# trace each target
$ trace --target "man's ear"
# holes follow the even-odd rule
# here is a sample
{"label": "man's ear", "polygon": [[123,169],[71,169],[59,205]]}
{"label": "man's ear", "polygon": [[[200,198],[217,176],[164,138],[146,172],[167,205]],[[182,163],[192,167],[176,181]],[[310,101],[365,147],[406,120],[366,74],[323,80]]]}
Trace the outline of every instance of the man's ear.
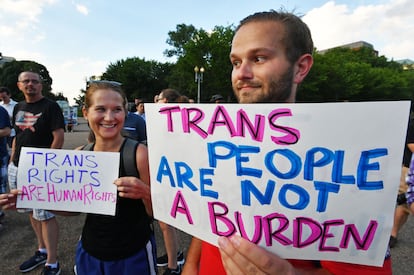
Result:
{"label": "man's ear", "polygon": [[294,83],[297,84],[301,83],[305,78],[309,72],[313,64],[313,58],[311,54],[305,54],[301,56],[295,64],[295,66]]}

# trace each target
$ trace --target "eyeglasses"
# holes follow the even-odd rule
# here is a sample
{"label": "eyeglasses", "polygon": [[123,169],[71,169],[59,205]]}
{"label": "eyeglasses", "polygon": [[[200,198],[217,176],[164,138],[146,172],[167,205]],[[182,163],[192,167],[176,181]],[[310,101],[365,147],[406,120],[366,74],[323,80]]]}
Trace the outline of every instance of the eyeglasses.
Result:
{"label": "eyeglasses", "polygon": [[35,79],[27,79],[23,80],[18,82],[20,82],[24,84],[24,85],[28,85],[30,82],[35,85],[39,84],[40,82],[39,80]]}

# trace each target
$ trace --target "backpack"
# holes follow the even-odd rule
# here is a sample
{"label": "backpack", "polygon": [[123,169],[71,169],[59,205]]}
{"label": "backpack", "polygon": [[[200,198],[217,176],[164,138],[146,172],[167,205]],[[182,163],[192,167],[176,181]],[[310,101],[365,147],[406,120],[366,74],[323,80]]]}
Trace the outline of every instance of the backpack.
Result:
{"label": "backpack", "polygon": [[[126,175],[129,176],[139,177],[138,171],[137,170],[136,155],[136,151],[139,143],[135,140],[129,138],[125,138],[125,143],[122,148],[122,152],[121,154],[123,167],[124,165]],[[95,144],[96,143],[88,143],[88,144],[84,146],[81,150],[91,151]]]}

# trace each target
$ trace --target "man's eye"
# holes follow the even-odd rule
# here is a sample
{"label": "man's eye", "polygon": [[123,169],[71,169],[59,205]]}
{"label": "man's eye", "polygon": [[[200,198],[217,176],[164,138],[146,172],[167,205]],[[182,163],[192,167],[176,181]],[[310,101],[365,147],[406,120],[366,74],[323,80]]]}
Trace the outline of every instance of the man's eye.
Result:
{"label": "man's eye", "polygon": [[263,62],[267,59],[263,56],[257,56],[256,58],[256,62]]}
{"label": "man's eye", "polygon": [[234,67],[236,67],[240,65],[242,63],[240,61],[236,60],[234,61],[232,61],[233,68]]}

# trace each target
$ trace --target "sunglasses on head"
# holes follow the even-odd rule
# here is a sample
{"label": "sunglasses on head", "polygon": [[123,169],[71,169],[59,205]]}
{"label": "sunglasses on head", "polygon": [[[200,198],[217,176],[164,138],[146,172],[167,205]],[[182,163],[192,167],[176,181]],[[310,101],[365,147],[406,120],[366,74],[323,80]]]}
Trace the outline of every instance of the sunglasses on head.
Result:
{"label": "sunglasses on head", "polygon": [[111,85],[117,87],[123,86],[122,85],[122,83],[116,81],[106,80],[89,80],[91,81],[87,81],[87,88],[91,87],[89,86],[96,84],[94,85],[102,84]]}

